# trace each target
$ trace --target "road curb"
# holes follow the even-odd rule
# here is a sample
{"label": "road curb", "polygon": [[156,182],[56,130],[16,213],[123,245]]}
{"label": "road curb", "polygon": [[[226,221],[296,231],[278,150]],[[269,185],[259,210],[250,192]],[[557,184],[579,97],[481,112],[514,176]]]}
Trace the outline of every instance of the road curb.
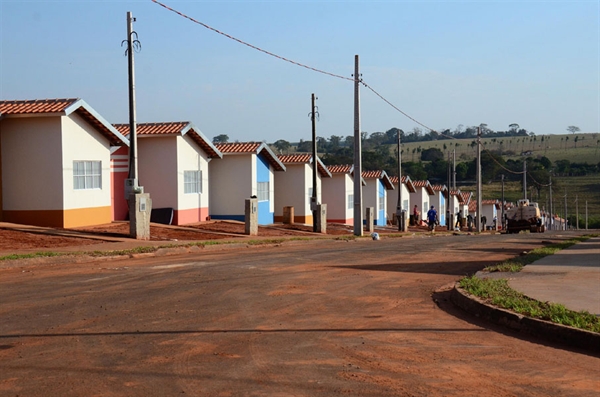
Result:
{"label": "road curb", "polygon": [[507,328],[551,341],[557,342],[598,354],[600,351],[600,334],[593,332],[529,317],[525,316],[500,308],[490,305],[477,297],[469,294],[460,287],[458,283],[455,283],[450,295],[450,299],[453,304],[465,311],[475,316],[496,324],[507,327]]}

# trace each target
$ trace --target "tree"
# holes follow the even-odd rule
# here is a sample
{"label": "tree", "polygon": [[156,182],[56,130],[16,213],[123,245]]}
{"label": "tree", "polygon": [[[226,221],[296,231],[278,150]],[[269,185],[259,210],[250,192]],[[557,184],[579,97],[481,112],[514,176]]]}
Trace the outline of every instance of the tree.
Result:
{"label": "tree", "polygon": [[288,141],[281,139],[274,142],[273,146],[278,150],[280,154],[286,152],[286,154],[291,146],[291,145]]}
{"label": "tree", "polygon": [[224,134],[222,134],[215,136],[213,139],[213,143],[226,143],[230,140],[229,139],[228,135]]}
{"label": "tree", "polygon": [[580,128],[576,126],[568,126],[567,129],[567,131],[571,132],[573,134],[580,131]]}
{"label": "tree", "polygon": [[426,149],[422,150],[421,155],[421,160],[424,161],[429,161],[440,160],[444,158],[443,152],[440,149],[436,148],[428,148],[430,149]]}

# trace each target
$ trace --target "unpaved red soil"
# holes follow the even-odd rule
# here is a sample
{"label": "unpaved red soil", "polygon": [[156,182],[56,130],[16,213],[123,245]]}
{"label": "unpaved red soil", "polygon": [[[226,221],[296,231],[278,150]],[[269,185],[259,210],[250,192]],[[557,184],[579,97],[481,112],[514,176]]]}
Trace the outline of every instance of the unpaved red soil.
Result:
{"label": "unpaved red soil", "polygon": [[37,233],[4,229],[0,229],[0,251],[5,252],[15,252],[27,249],[49,249],[59,247],[64,247],[81,246],[101,243],[101,241],[82,238],[70,237],[66,237]]}
{"label": "unpaved red soil", "polygon": [[169,257],[157,257],[47,266],[37,265],[0,269],[0,395],[41,396],[340,396],[500,396],[598,396],[600,392],[600,359],[581,351],[546,342],[482,322],[452,307],[443,292],[432,295],[434,290],[493,263],[543,245],[542,241],[559,241],[568,238],[564,233],[547,234],[414,237],[349,241],[323,240],[266,247],[240,248]]}

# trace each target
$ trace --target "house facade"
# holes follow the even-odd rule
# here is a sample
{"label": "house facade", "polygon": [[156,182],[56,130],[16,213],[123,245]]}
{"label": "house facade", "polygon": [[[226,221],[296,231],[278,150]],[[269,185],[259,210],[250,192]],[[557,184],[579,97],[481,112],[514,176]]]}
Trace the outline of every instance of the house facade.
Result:
{"label": "house facade", "polygon": [[[195,125],[187,121],[180,122],[142,123],[136,125],[138,161],[138,182],[151,196],[154,210],[165,209],[172,210],[172,224],[182,225],[204,221],[209,218],[209,163],[214,159],[222,159],[222,154],[202,133]],[[119,124],[114,126],[125,136],[129,136],[129,125]],[[122,171],[120,177],[112,178],[118,186],[122,186]],[[116,206],[126,198],[115,196]]]}
{"label": "house facade", "polygon": [[389,218],[390,222],[393,214],[390,214],[388,219],[387,206],[387,192],[394,189],[394,187],[386,172],[382,170],[377,170],[375,171],[363,171],[362,176],[366,183],[366,185],[363,191],[363,202],[364,208],[372,207],[374,210],[374,225],[379,226],[385,226]]}
{"label": "house facade", "polygon": [[437,210],[438,210],[438,214],[440,225],[446,225],[447,213],[447,205],[448,189],[446,185],[442,184],[432,184],[432,188],[435,194],[431,197],[431,201],[430,205],[434,205]]}
{"label": "house facade", "polygon": [[401,207],[406,213],[407,219],[411,213],[410,210],[411,206],[410,197],[410,193],[414,193],[416,191],[409,176],[402,176],[402,181],[400,189],[398,187],[398,177],[394,176],[388,177],[394,186],[394,190],[388,190],[387,195],[387,211],[388,221],[390,218],[395,225],[396,223],[396,213],[399,193],[402,188],[402,202]]}
{"label": "house facade", "polygon": [[0,221],[34,225],[66,228],[111,223],[113,216],[111,201],[111,147],[128,146],[128,140],[82,99],[47,99],[49,100],[0,101],[0,217]]}
{"label": "house facade", "polygon": [[226,219],[242,221],[245,219],[245,199],[255,196],[258,198],[258,223],[264,225],[274,223],[274,213],[275,209],[274,200],[275,183],[274,172],[286,172],[286,167],[276,156],[266,143],[256,142],[248,142],[242,143],[237,142],[233,143],[220,143],[214,145],[223,155],[222,159],[211,164],[211,171],[209,177],[211,187],[210,196],[210,219]]}
{"label": "house facade", "polygon": [[[413,185],[415,188],[415,193],[410,192],[410,196],[411,210],[411,215],[416,204],[417,208],[420,213],[420,220],[426,220],[426,215],[431,206],[436,204],[431,204],[433,197],[435,193],[431,184],[428,180],[420,180],[416,181],[413,181]],[[439,209],[436,206],[436,210],[438,213],[438,217],[441,216]]]}
{"label": "house facade", "polygon": [[[294,207],[294,222],[309,224],[313,224],[313,215],[311,207],[311,203],[313,184],[313,169],[314,163],[311,154],[295,154],[291,155],[279,155],[278,159],[286,166],[286,173],[275,173],[274,176],[275,183],[274,200],[275,209],[274,214],[274,222],[283,222],[283,208],[289,206]],[[322,203],[322,178],[332,178],[332,174],[317,156],[317,203]]]}
{"label": "house facade", "polygon": [[[349,225],[353,225],[354,219],[354,169],[352,165],[335,165],[327,167],[332,176],[331,178],[322,179],[322,193],[323,203],[327,204],[328,222],[339,223]],[[367,184],[361,176],[361,182],[363,186]]]}

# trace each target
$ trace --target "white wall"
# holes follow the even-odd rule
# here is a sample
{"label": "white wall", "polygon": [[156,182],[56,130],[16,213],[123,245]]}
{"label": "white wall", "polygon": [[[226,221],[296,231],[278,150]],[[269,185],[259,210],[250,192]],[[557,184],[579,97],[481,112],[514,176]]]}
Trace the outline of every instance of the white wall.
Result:
{"label": "white wall", "polygon": [[327,218],[339,220],[353,218],[353,208],[347,210],[347,197],[349,194],[353,194],[353,182],[352,177],[347,174],[333,174],[333,178],[325,178],[322,182],[322,203],[327,204]]}
{"label": "white wall", "polygon": [[[387,191],[387,208],[386,212],[387,220],[391,220],[396,218],[396,210],[399,190],[397,185],[394,185],[395,189]],[[407,219],[412,213],[412,208],[411,204],[410,195],[405,183],[401,184],[402,188],[402,201],[403,209],[408,212],[406,213]]]}
{"label": "white wall", "polygon": [[[103,135],[77,114],[73,113],[71,115],[61,117],[62,131],[62,162],[64,209],[70,209],[94,207],[107,207],[111,206],[110,152],[110,143]],[[101,189],[88,189],[74,190],[73,185],[73,161],[101,161],[102,183]]]}
{"label": "white wall", "polygon": [[[59,210],[63,208],[63,183],[61,133],[61,122],[60,117],[34,117],[32,118],[8,118],[0,121],[0,128],[2,172],[2,190],[4,210]],[[105,184],[110,185],[109,176]],[[108,160],[106,166],[110,166]]]}
{"label": "white wall", "polygon": [[[208,207],[209,201],[209,187],[208,156],[191,138],[187,136],[177,136],[177,205],[176,209],[181,210],[187,209],[204,208]],[[184,194],[184,171],[198,171],[202,171],[202,190],[201,194],[195,193]]]}
{"label": "white wall", "polygon": [[[257,194],[256,187],[256,156],[249,154],[225,154],[222,159],[215,159],[210,162],[209,182],[211,188],[209,193],[210,197],[210,215],[243,215],[245,211],[245,199]],[[271,186],[273,179],[271,175]]]}
{"label": "white wall", "polygon": [[[367,186],[363,186],[363,212],[369,207],[373,207],[374,211],[374,216],[376,220],[378,217],[378,193],[379,183],[378,179],[368,178],[370,179],[365,179],[366,185]],[[366,218],[365,211],[363,214],[363,218]]]}
{"label": "white wall", "polygon": [[305,164],[286,164],[286,172],[276,172],[274,175],[275,187],[274,202],[275,210],[274,212],[275,216],[283,216],[283,207],[288,206],[293,206],[295,215],[306,215],[311,214],[310,208],[307,213],[306,200],[308,187],[305,172]]}
{"label": "white wall", "polygon": [[177,141],[175,136],[146,136],[142,135],[137,138],[138,146],[138,176],[139,184],[144,187],[144,192],[150,194],[153,208],[177,208],[177,180]]}

